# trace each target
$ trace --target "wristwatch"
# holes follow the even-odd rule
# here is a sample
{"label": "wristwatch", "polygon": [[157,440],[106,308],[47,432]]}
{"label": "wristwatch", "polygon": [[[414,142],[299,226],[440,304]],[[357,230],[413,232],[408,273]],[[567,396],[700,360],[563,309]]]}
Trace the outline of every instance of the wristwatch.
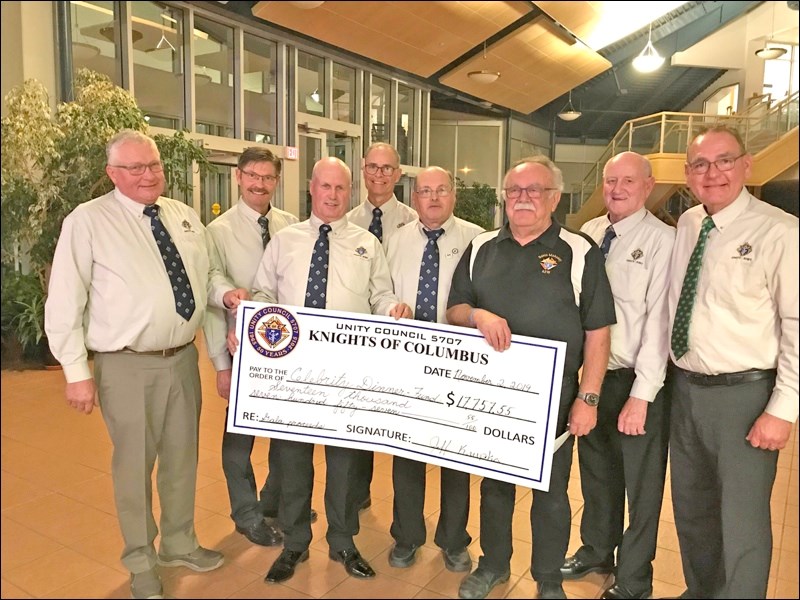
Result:
{"label": "wristwatch", "polygon": [[597,394],[589,392],[580,392],[577,394],[577,398],[581,399],[588,405],[592,407],[598,406],[601,397]]}

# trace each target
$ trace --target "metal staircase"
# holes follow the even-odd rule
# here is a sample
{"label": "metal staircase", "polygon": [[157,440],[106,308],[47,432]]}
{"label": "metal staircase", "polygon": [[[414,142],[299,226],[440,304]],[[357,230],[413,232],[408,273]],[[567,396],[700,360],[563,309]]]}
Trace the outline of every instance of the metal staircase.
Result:
{"label": "metal staircase", "polygon": [[745,146],[754,158],[751,176],[745,184],[749,186],[761,186],[798,163],[798,92],[794,94],[774,104],[770,103],[769,96],[754,97],[744,113],[737,115],[712,115],[689,113],[663,112],[627,121],[606,148],[582,182],[573,190],[570,211],[565,222],[569,227],[578,228],[587,221],[606,212],[602,197],[602,168],[610,158],[623,151],[634,151],[649,157],[657,183],[646,204],[648,208],[668,222],[675,222],[683,211],[697,202],[685,186],[684,165],[688,143],[702,128],[722,124],[736,128],[745,140]]}

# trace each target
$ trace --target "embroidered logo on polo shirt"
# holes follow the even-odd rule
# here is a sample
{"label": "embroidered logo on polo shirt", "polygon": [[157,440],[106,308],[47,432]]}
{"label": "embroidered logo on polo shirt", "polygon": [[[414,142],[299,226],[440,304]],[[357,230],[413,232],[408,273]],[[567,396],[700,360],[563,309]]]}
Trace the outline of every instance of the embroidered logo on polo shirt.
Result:
{"label": "embroidered logo on polo shirt", "polygon": [[540,261],[540,265],[542,269],[542,274],[548,274],[554,269],[558,266],[562,259],[556,255],[550,253],[539,256]]}
{"label": "embroidered logo on polo shirt", "polygon": [[744,257],[748,255],[752,252],[753,248],[752,247],[749,243],[744,243],[737,248],[737,252],[739,256],[740,257]]}
{"label": "embroidered logo on polo shirt", "polygon": [[184,232],[192,232],[192,227],[191,223],[187,220],[183,220],[182,225],[184,229]]}
{"label": "embroidered logo on polo shirt", "polygon": [[354,252],[356,256],[357,256],[364,259],[368,259],[369,257],[367,253],[367,250],[362,246],[357,247]]}
{"label": "embroidered logo on polo shirt", "polygon": [[631,253],[631,257],[632,257],[634,261],[638,261],[643,255],[643,251],[641,249],[637,249],[632,252]]}

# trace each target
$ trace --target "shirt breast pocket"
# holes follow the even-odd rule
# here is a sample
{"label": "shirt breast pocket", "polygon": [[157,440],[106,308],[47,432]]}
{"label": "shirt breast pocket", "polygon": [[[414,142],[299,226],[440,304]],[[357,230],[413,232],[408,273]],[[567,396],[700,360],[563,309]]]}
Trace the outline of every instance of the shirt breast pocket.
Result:
{"label": "shirt breast pocket", "polygon": [[369,294],[369,287],[371,268],[371,259],[360,256],[346,256],[342,261],[343,269],[336,269],[334,281],[353,294],[362,297],[367,297]]}
{"label": "shirt breast pocket", "polygon": [[644,302],[649,275],[649,271],[644,264],[631,261],[627,262],[613,264],[607,266],[607,273],[614,297],[616,302],[627,304],[635,304]]}

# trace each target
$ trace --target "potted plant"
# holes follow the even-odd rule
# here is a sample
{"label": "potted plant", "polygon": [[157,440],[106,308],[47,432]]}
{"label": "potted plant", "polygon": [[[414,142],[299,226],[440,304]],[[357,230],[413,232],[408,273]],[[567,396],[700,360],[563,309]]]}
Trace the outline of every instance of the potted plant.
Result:
{"label": "potted plant", "polygon": [[495,190],[487,184],[475,182],[468,188],[461,178],[456,178],[456,203],[454,209],[455,216],[476,224],[487,230],[495,229],[494,222],[496,208],[499,204]]}
{"label": "potted plant", "polygon": [[[147,131],[147,121],[130,93],[112,83],[107,76],[81,68],[75,78],[75,100],[58,104],[54,113],[50,108],[47,91],[39,81],[29,80],[11,90],[5,99],[7,112],[2,121],[2,193],[0,209],[3,224],[0,245],[0,262],[14,270],[32,274],[40,284],[40,299],[19,299],[25,306],[16,306],[23,315],[7,325],[29,341],[36,337],[35,325],[43,332],[43,311],[38,309],[46,296],[47,275],[64,218],[79,204],[112,190],[113,185],[105,173],[105,147],[109,139],[122,128]],[[202,172],[213,169],[203,148],[179,131],[172,136],[154,135],[163,160],[168,187],[166,195],[187,194],[192,186],[189,174],[193,164],[197,164]]]}

